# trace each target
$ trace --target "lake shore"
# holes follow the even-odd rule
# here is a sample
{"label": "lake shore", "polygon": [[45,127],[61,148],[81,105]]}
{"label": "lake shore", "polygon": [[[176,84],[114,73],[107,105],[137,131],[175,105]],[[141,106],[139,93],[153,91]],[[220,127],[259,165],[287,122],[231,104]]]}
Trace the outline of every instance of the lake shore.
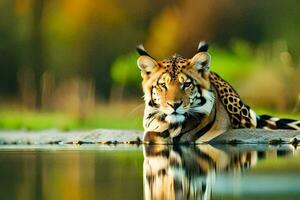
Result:
{"label": "lake shore", "polygon": [[[105,144],[109,145],[118,144],[143,144],[142,137],[143,139],[143,132],[136,130],[121,130],[99,129],[88,131],[71,131],[65,132],[54,129],[39,131],[9,130],[0,130],[0,145],[31,145],[54,144]],[[278,130],[275,131],[258,129],[233,129],[217,137],[210,142],[212,144],[269,144],[273,145],[282,144],[292,144],[297,146],[300,141],[300,131]]]}

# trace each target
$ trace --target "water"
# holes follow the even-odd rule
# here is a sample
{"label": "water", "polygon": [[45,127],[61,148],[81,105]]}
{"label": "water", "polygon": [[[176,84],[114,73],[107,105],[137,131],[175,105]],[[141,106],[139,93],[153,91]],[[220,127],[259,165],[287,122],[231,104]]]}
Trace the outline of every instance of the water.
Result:
{"label": "water", "polygon": [[281,146],[244,146],[212,146],[208,145],[190,146],[179,146],[175,147],[169,146],[118,146],[86,145],[78,146],[74,145],[58,146],[0,146],[0,199],[73,199],[120,199],[124,200],[145,199],[264,199],[300,199],[300,152],[292,146],[285,145]]}

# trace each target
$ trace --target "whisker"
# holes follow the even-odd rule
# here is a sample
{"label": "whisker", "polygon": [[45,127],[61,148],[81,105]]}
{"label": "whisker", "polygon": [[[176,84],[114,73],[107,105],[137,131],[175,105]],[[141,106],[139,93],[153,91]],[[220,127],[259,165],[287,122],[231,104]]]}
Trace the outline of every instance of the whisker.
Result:
{"label": "whisker", "polygon": [[144,103],[141,103],[132,109],[131,110],[127,115],[130,116],[135,113],[140,109],[142,109],[140,108],[144,106]]}

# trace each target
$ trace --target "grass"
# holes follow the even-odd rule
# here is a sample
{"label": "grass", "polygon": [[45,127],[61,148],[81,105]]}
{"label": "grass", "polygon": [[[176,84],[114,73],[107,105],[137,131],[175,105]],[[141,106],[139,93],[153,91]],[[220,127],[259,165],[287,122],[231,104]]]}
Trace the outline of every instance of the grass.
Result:
{"label": "grass", "polygon": [[142,130],[142,114],[140,111],[134,112],[136,104],[128,104],[113,106],[104,104],[97,107],[93,113],[85,117],[72,114],[56,112],[36,112],[28,110],[24,110],[16,108],[12,108],[6,109],[2,106],[0,109],[0,129],[14,129],[37,130],[41,130],[55,128],[66,131],[69,130],[73,130],[94,129],[98,128],[119,129],[135,129]]}
{"label": "grass", "polygon": [[67,115],[57,113],[31,112],[24,112],[20,113],[16,112],[6,112],[0,114],[0,129],[15,129],[38,130],[57,128],[63,130],[86,129],[104,128],[119,129],[142,129],[141,125],[142,123],[139,117],[134,118],[130,118],[121,116],[103,115],[95,115],[87,117],[83,119],[78,118]]}
{"label": "grass", "polygon": [[[0,129],[11,129],[40,130],[56,128],[64,131],[73,130],[78,130],[102,128],[115,129],[133,129],[142,130],[142,114],[143,107],[139,106],[138,110],[134,111],[136,104],[132,104],[117,104],[116,106],[106,105],[99,105],[94,113],[88,116],[84,117],[78,117],[66,113],[52,112],[35,112],[26,110],[16,109],[8,109],[0,108]],[[280,113],[264,109],[258,109],[256,113],[263,114],[269,114],[273,116],[284,118],[289,118],[300,119],[300,114]]]}

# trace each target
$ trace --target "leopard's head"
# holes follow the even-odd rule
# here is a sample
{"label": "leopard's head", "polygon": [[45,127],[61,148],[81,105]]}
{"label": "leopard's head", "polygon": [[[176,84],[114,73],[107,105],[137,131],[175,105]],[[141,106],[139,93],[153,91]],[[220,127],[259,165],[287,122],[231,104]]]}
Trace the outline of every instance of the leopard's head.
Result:
{"label": "leopard's head", "polygon": [[207,43],[201,42],[199,45],[197,54],[190,58],[184,58],[181,56],[176,54],[169,58],[161,60],[156,60],[146,52],[142,46],[137,49],[140,55],[137,61],[138,66],[141,71],[141,75],[143,79],[142,83],[145,103],[144,124],[144,128],[146,132],[152,133],[152,138],[154,132],[159,134],[169,129],[169,133],[166,137],[172,138],[179,134],[182,130],[182,126],[186,121],[188,119],[198,120],[205,115],[209,115],[211,112],[214,105],[215,97],[210,85],[209,74],[210,55],[207,53],[208,47]]}

